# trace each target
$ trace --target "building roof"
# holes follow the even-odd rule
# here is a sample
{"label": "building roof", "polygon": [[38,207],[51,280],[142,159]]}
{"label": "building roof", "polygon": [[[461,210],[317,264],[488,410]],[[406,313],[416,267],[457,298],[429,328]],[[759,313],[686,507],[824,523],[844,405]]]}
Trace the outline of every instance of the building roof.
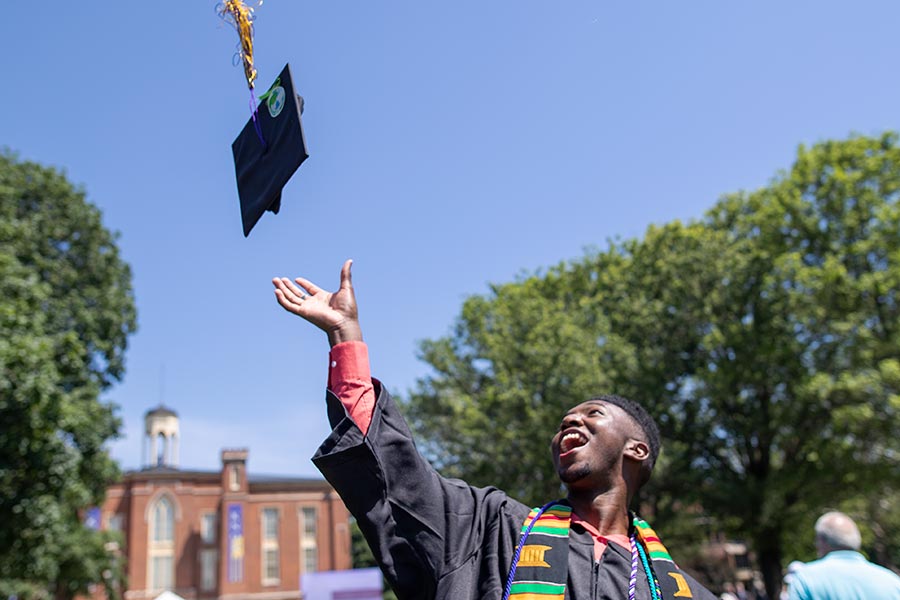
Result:
{"label": "building roof", "polygon": [[321,481],[323,478],[311,478],[291,476],[272,475],[248,474],[248,480],[250,484],[259,483],[293,483],[308,482]]}
{"label": "building roof", "polygon": [[170,466],[153,466],[140,469],[126,471],[123,475],[123,480],[127,481],[144,480],[160,480],[164,479],[169,480],[175,479],[180,480],[187,480],[215,482],[220,482],[222,475],[220,471],[181,469]]}
{"label": "building roof", "polygon": [[[320,491],[331,488],[323,478],[276,475],[248,474],[248,486],[250,492],[307,491]],[[154,466],[136,470],[126,471],[123,476],[123,481],[158,480],[191,480],[197,482],[220,483],[222,475],[221,471],[179,469],[171,466]]]}
{"label": "building roof", "polygon": [[171,409],[162,405],[155,408],[150,410],[145,414],[145,418],[147,417],[154,416],[167,417],[165,416],[177,417],[177,413]]}
{"label": "building roof", "polygon": [[264,475],[258,475],[248,474],[248,482],[250,492],[272,491],[312,491],[321,490],[327,487],[330,489],[330,485],[322,478]]}

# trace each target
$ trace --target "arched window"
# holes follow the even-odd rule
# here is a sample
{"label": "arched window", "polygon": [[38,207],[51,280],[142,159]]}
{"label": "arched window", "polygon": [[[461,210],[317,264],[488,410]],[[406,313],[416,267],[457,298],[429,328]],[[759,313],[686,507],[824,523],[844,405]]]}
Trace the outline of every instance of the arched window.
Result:
{"label": "arched window", "polygon": [[174,540],[175,508],[173,501],[167,496],[163,495],[157,499],[150,512],[150,534],[148,544],[148,576],[149,589],[158,591],[167,590],[174,588]]}
{"label": "arched window", "polygon": [[171,501],[168,497],[163,496],[157,502],[153,514],[153,521],[154,525],[152,538],[154,542],[172,542],[174,529],[174,508]]}

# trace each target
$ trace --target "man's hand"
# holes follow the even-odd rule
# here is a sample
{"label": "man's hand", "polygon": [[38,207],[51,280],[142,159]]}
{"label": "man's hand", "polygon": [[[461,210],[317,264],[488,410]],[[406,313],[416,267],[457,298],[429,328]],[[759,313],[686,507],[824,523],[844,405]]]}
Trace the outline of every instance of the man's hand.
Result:
{"label": "man's hand", "polygon": [[301,317],[326,332],[331,346],[346,341],[362,341],[362,333],[359,325],[357,306],[351,280],[351,270],[352,260],[347,260],[341,269],[339,290],[333,293],[325,291],[305,278],[295,278],[296,285],[287,278],[274,278],[275,294],[279,303],[284,309]]}

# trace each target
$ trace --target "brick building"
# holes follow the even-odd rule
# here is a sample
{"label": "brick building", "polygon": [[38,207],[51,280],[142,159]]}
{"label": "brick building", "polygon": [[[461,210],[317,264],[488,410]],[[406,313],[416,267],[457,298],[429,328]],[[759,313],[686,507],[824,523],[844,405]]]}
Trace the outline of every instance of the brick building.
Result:
{"label": "brick building", "polygon": [[323,479],[255,476],[247,473],[247,449],[226,449],[221,452],[222,467],[217,471],[186,470],[178,468],[179,423],[176,413],[161,406],[145,415],[144,469],[126,472],[121,481],[109,487],[99,514],[103,528],[123,532],[128,581],[125,600],[152,599],[166,589],[188,599],[251,600],[300,599],[299,577],[305,572],[347,569],[351,568],[349,515],[340,499]]}

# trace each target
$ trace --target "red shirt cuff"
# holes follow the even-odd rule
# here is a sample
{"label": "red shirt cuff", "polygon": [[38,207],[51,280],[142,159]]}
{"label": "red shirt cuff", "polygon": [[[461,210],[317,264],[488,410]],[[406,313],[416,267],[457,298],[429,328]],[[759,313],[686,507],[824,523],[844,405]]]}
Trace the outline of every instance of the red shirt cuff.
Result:
{"label": "red shirt cuff", "polygon": [[332,347],[329,356],[328,387],[341,401],[350,416],[364,434],[366,434],[372,419],[376,400],[372,380],[367,345],[359,341],[349,341],[340,343]]}

